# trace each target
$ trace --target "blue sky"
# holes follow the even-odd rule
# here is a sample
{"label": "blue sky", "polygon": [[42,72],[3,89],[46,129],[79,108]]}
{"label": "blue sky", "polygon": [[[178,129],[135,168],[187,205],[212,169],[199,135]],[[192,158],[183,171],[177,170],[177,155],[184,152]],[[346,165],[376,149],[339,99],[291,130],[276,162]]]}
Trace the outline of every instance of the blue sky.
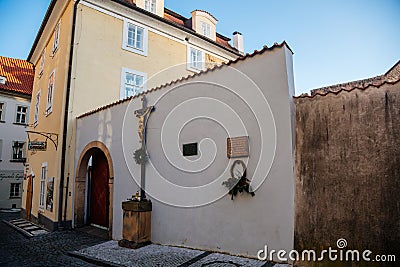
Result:
{"label": "blue sky", "polygon": [[[220,33],[229,36],[235,31],[239,31],[244,35],[246,52],[251,52],[256,49],[261,49],[263,45],[271,46],[275,42],[281,43],[285,39],[294,52],[294,66],[296,94],[307,92],[311,89],[333,84],[371,77],[385,73],[391,67],[400,59],[400,0],[330,0],[326,1],[306,0],[257,0],[249,1],[227,0],[188,0],[184,1],[170,0],[165,0],[165,6],[189,18],[191,10],[200,9],[208,11],[214,15],[219,21],[217,26]],[[25,59],[31,47],[50,0],[0,0],[0,10],[3,10],[0,20],[2,26],[0,42],[0,55]]]}

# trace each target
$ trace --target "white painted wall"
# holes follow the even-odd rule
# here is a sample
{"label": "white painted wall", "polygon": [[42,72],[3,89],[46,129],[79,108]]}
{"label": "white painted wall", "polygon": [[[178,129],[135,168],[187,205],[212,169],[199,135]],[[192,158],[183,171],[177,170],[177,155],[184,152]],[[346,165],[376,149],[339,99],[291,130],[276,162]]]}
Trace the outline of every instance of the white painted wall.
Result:
{"label": "white painted wall", "polygon": [[[193,247],[249,256],[255,256],[266,244],[271,249],[293,250],[294,226],[294,179],[292,109],[293,81],[292,56],[287,47],[283,46],[226,67],[163,88],[147,95],[148,103],[156,107],[148,122],[148,152],[151,158],[146,167],[146,188],[153,202],[152,225],[152,241],[156,243]],[[140,99],[136,98],[131,103],[125,102],[77,120],[76,152],[74,157],[78,159],[84,147],[90,142],[96,140],[103,142],[108,147],[114,164],[113,239],[122,239],[122,215],[121,202],[132,196],[139,189],[134,180],[140,181],[140,166],[134,163],[133,153],[139,146],[137,130],[138,122],[133,111],[141,107]],[[255,197],[246,194],[240,195],[232,201],[221,183],[230,177],[229,169],[233,160],[226,157],[226,138],[248,134],[250,145],[250,158],[245,158],[248,168],[248,176],[257,188]],[[201,155],[195,163],[180,156],[179,147],[186,142],[200,142]],[[191,168],[202,169],[195,173]]]}
{"label": "white painted wall", "polygon": [[[27,121],[29,121],[29,115],[30,99],[17,96],[7,95],[2,93],[0,96],[0,102],[5,103],[6,107],[5,113],[0,124],[0,138],[2,145],[0,145],[1,152],[0,153],[0,209],[5,209],[12,208],[13,204],[19,209],[21,206],[21,198],[16,198],[10,199],[10,189],[11,183],[21,183],[21,190],[22,190],[23,172],[24,167],[22,162],[11,162],[13,152],[12,147],[12,141],[22,141],[26,142],[27,138],[26,132],[27,128],[26,126],[14,124],[15,120],[17,106],[19,105],[28,107],[27,117]],[[22,191],[21,192],[22,197]]]}

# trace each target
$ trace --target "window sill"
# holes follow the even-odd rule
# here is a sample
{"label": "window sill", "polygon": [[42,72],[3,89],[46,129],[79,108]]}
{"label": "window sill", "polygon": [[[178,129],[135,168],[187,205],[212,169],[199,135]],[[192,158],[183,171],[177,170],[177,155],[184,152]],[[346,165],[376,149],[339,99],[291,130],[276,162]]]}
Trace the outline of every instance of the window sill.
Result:
{"label": "window sill", "polygon": [[125,44],[122,48],[127,51],[141,55],[147,57],[147,50],[143,50],[137,49],[126,45]]}
{"label": "window sill", "polygon": [[191,67],[190,68],[188,65],[187,70],[191,71],[195,73],[199,73],[205,70],[206,69],[199,69]]}
{"label": "window sill", "polygon": [[25,126],[25,127],[29,125],[25,123],[21,123],[15,122],[12,124],[16,125]]}
{"label": "window sill", "polygon": [[15,197],[9,197],[9,199],[21,199],[21,196],[17,196]]}
{"label": "window sill", "polygon": [[23,159],[11,159],[10,162],[20,162],[25,163],[26,162],[26,158],[21,158]]}

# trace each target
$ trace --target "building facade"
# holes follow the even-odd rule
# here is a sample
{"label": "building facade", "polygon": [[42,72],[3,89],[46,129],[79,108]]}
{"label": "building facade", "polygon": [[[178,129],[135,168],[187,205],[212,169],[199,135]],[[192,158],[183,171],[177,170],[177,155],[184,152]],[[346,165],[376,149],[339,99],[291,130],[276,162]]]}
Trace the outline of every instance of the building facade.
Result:
{"label": "building facade", "polygon": [[[26,208],[25,203],[31,203],[32,207],[31,211],[32,217],[50,229],[56,229],[61,223],[68,228],[72,221],[73,186],[74,176],[75,118],[81,114],[111,102],[129,97],[175,79],[195,73],[241,56],[243,52],[238,50],[243,48],[243,38],[239,32],[234,35],[233,45],[228,44],[231,39],[217,33],[217,19],[207,12],[199,10],[193,11],[190,18],[184,17],[164,7],[164,1],[83,0],[79,1],[58,0],[51,3],[28,58],[35,66],[35,77],[31,115],[35,120],[29,130],[36,133],[44,134],[46,140],[50,140],[45,151],[28,153],[27,158],[31,171],[38,178],[33,185],[33,196],[29,200],[24,193],[22,208]],[[38,136],[38,142],[44,139]]]}
{"label": "building facade", "polygon": [[26,130],[28,129],[30,104],[33,82],[33,65],[26,61],[22,60],[4,57],[0,57],[0,209],[21,208],[22,186],[24,175],[24,164],[26,159],[27,139]]}
{"label": "building facade", "polygon": [[[218,68],[157,88],[134,98],[117,102],[78,116],[75,158],[74,225],[79,226],[93,220],[104,224],[113,239],[122,240],[123,215],[122,204],[139,190],[138,186],[141,182],[141,175],[145,172],[145,187],[148,199],[152,200],[151,229],[151,241],[155,243],[217,251],[253,257],[267,245],[270,250],[292,250],[294,241],[294,157],[293,96],[294,92],[292,54],[289,47],[285,43],[267,48]],[[148,159],[143,168],[136,156],[141,146],[140,121],[134,113],[143,108],[142,95],[146,95],[147,105],[155,107],[148,118],[145,143]],[[231,196],[223,182],[242,176],[246,176],[255,195],[244,192]],[[92,199],[94,193],[96,200]]]}

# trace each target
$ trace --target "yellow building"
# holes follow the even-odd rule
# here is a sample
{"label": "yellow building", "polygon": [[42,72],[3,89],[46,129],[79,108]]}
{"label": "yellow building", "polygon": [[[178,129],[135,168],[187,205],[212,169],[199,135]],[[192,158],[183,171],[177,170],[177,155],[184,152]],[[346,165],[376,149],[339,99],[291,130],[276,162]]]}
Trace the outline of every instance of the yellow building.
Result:
{"label": "yellow building", "polygon": [[[25,181],[22,206],[28,217],[52,230],[62,227],[70,227],[72,220],[73,193],[75,173],[74,161],[76,117],[88,111],[120,99],[128,97],[181,77],[236,58],[243,54],[243,39],[240,33],[234,32],[233,45],[229,44],[230,38],[217,33],[217,19],[207,12],[200,10],[193,11],[189,19],[164,7],[164,0],[52,0],[27,60],[35,65],[35,77],[30,114],[33,123],[29,128],[29,140],[48,143],[44,151],[32,150],[27,153],[28,172],[34,176],[30,189]],[[27,191],[32,192],[32,197],[28,197]]]}

